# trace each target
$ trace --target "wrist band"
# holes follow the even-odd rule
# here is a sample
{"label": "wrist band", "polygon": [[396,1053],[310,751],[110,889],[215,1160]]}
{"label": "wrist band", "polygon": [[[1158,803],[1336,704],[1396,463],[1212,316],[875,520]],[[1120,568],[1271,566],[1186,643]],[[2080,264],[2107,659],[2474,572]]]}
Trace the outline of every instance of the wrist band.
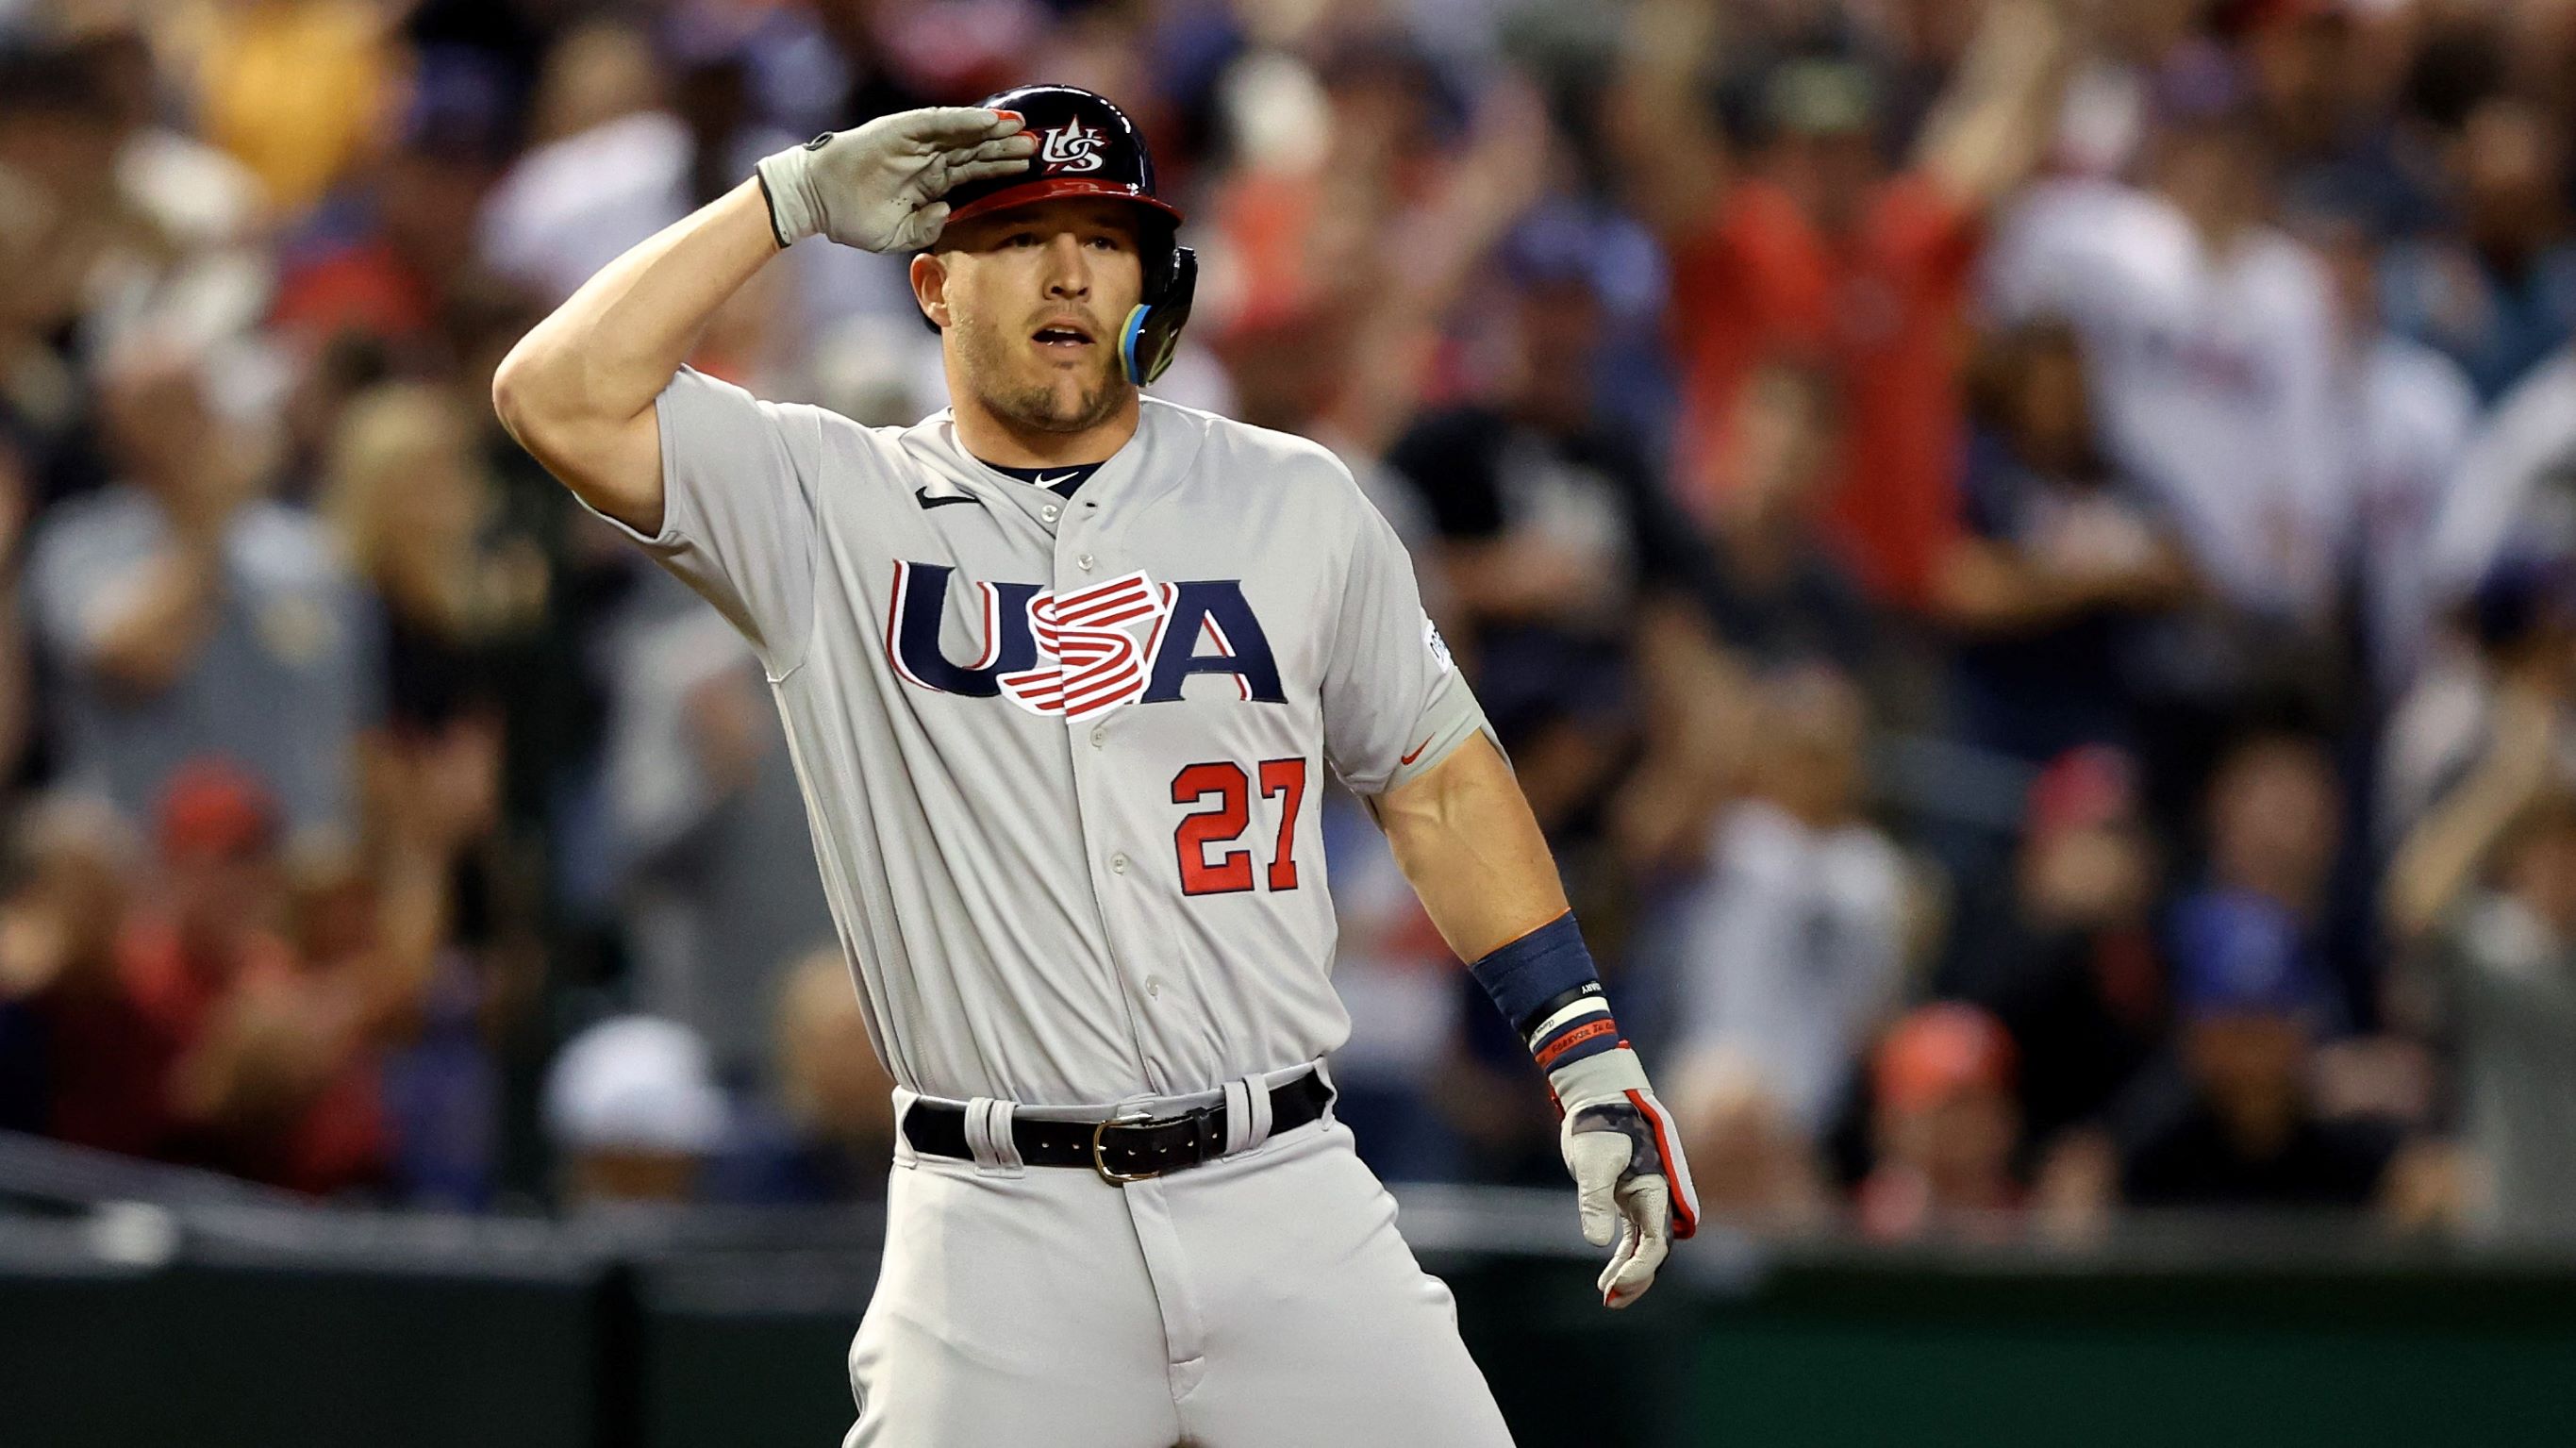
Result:
{"label": "wrist band", "polygon": [[1469,969],[1522,1038],[1543,1070],[1616,1048],[1621,1040],[1575,918],[1571,911],[1492,951]]}
{"label": "wrist band", "polygon": [[1598,989],[1598,975],[1571,910],[1494,950],[1470,966],[1470,971],[1516,1030],[1526,1034],[1558,999],[1589,985]]}

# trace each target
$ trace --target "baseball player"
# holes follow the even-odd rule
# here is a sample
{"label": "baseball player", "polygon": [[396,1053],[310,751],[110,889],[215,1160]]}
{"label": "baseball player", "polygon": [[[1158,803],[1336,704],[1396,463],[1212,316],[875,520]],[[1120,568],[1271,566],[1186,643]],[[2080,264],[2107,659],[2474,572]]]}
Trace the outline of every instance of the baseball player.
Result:
{"label": "baseball player", "polygon": [[[1406,553],[1333,455],[1312,443],[1145,397],[1187,317],[1196,266],[1129,118],[1090,92],[1043,85],[880,119],[765,159],[745,185],[620,257],[523,339],[497,375],[496,406],[514,434],[572,490],[717,607],[757,650],[786,725],[823,878],[900,1114],[882,1276],[849,1355],[858,1416],[847,1445],[1304,1448],[1320,1443],[1487,1447],[1510,1441],[1487,1387],[1461,1345],[1451,1299],[1397,1236],[1392,1200],[1351,1150],[1322,1061],[1349,1025],[1327,978],[1335,937],[1317,812],[1326,767],[1370,803],[1433,921],[1529,1042],[1558,1102],[1585,1235],[1614,1250],[1599,1287],[1614,1308],[1640,1295],[1697,1210],[1670,1124],[1612,1018],[1541,837],[1470,691],[1423,613]],[[682,364],[709,315],[782,249],[814,236],[875,252],[907,251],[918,305],[940,333],[951,407],[908,429],[870,429],[814,407],[770,404]]]}

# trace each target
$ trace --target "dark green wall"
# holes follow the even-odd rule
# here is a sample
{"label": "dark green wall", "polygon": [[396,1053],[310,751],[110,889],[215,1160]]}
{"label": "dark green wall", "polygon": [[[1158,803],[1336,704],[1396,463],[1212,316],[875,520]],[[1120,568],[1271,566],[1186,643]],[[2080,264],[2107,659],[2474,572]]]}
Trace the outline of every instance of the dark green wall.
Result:
{"label": "dark green wall", "polygon": [[[2223,1448],[2317,1444],[2429,1447],[2576,1443],[2576,1273],[2417,1266],[2234,1272],[1820,1256],[1774,1264],[1746,1288],[1671,1282],[1630,1312],[1607,1315],[1594,1304],[1589,1263],[1490,1257],[1431,1258],[1456,1289],[1467,1334],[1523,1444],[1604,1448],[1824,1448],[1882,1444],[1916,1448]],[[529,1271],[313,1264],[182,1262],[150,1271],[47,1272],[0,1267],[0,1443],[13,1448],[307,1448],[674,1448],[745,1444],[833,1448],[849,1421],[843,1360],[873,1265],[854,1254],[739,1253],[628,1265],[611,1256]]]}

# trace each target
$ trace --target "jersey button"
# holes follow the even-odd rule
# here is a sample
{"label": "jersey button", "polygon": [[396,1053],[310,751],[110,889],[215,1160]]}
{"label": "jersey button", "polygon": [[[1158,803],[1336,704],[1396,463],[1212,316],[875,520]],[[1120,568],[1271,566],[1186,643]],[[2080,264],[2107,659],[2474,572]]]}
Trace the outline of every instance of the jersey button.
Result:
{"label": "jersey button", "polygon": [[1057,520],[1060,514],[1060,508],[1055,504],[1042,505],[1041,514],[1043,521],[1052,522]]}
{"label": "jersey button", "polygon": [[1128,858],[1121,852],[1112,856],[1110,862],[1110,868],[1114,874],[1124,874],[1128,867]]}
{"label": "jersey button", "polygon": [[1146,989],[1149,996],[1158,997],[1162,982],[1158,976],[1147,978]]}
{"label": "jersey button", "polygon": [[1094,748],[1100,748],[1105,746],[1105,725],[1095,725],[1089,736],[1090,742]]}
{"label": "jersey button", "polygon": [[1092,571],[1095,561],[1093,555],[1086,553],[1078,557],[1077,562],[1078,567],[1085,571]]}

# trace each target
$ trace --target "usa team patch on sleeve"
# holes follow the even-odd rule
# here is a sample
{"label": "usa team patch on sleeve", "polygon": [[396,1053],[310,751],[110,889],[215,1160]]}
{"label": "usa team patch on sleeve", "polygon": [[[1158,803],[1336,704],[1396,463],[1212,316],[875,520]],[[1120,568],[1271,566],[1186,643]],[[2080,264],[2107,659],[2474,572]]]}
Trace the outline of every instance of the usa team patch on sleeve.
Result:
{"label": "usa team patch on sleeve", "polygon": [[1423,639],[1424,645],[1442,674],[1453,671],[1454,663],[1449,649],[1432,620],[1425,614],[1423,618]]}

